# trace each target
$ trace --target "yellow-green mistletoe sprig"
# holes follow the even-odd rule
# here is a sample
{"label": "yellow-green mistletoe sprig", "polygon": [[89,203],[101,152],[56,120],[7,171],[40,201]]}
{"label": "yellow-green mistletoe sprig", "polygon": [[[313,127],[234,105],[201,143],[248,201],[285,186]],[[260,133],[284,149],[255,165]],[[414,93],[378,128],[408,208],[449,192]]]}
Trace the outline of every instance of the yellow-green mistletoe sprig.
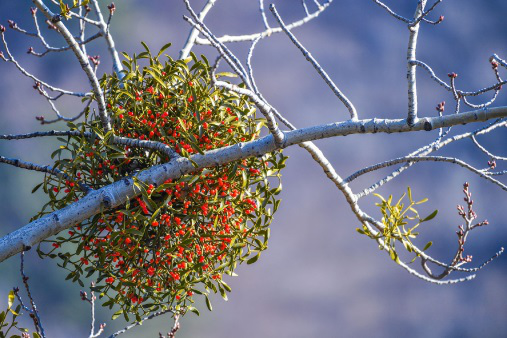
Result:
{"label": "yellow-green mistletoe sprig", "polygon": [[[103,212],[49,241],[52,246],[49,250],[40,249],[40,255],[61,259],[60,265],[69,271],[67,278],[83,285],[82,276],[93,276],[98,280],[94,290],[106,299],[104,306],[120,306],[114,317],[123,314],[129,320],[128,313],[134,313],[138,321],[141,314],[169,308],[179,311],[197,311],[193,306],[195,294],[203,294],[209,309],[208,292],[219,292],[225,298],[230,288],[222,278],[224,273],[231,275],[239,262],[253,263],[266,248],[270,232],[269,225],[280,202],[276,197],[281,190],[280,173],[287,158],[279,152],[237,161],[217,167],[201,169],[158,186],[143,183],[135,178],[136,173],[169,160],[169,154],[158,150],[115,144],[112,140],[117,137],[156,142],[173,149],[175,154],[189,158],[194,154],[259,138],[266,120],[256,117],[254,106],[247,97],[211,85],[210,68],[205,58],[199,60],[193,55],[188,60],[173,60],[169,58],[163,63],[155,57],[144,44],[146,51],[132,57],[125,54],[125,74],[121,81],[116,75],[104,76],[101,81],[108,108],[112,115],[112,130],[104,135],[98,119],[89,119],[79,124],[69,124],[71,130],[80,131],[81,135],[61,138],[62,144],[53,154],[56,168],[93,189],[97,189],[128,177],[134,177],[134,185],[140,195],[117,208]],[[84,195],[75,182],[48,175],[40,185],[50,198],[38,217],[62,208]],[[141,61],[149,63],[144,68],[139,65]]]}
{"label": "yellow-green mistletoe sprig", "polygon": [[[407,193],[403,194],[397,202],[393,205],[393,198],[391,194],[387,200],[379,194],[375,194],[382,202],[374,204],[379,207],[382,215],[381,221],[383,225],[382,232],[373,234],[364,224],[362,228],[355,229],[360,233],[365,235],[375,240],[382,239],[383,245],[379,243],[379,249],[383,251],[384,247],[389,252],[391,259],[398,263],[400,262],[399,257],[395,246],[396,242],[401,242],[406,250],[410,253],[414,252],[414,244],[411,242],[420,234],[416,230],[422,222],[426,222],[434,218],[437,214],[439,210],[436,210],[426,217],[421,218],[415,206],[429,201],[425,198],[417,202],[413,200],[410,187],[407,187]],[[424,247],[423,251],[427,250],[433,244],[429,241]],[[405,205],[402,200],[408,195],[409,204]]]}

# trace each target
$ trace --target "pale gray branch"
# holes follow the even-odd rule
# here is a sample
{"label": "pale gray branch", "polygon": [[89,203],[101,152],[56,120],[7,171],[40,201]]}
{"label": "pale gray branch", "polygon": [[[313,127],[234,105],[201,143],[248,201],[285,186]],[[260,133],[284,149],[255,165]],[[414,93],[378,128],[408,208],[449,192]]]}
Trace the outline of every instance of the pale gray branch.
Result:
{"label": "pale gray branch", "polygon": [[[190,53],[190,52],[194,45],[197,37],[198,37],[199,31],[197,27],[193,27],[190,31],[184,46],[180,52],[179,59],[183,59],[187,58]],[[204,7],[199,14],[199,21],[203,21],[209,11],[214,5],[216,2],[216,0],[208,0]]]}
{"label": "pale gray branch", "polygon": [[[217,38],[218,41],[222,43],[241,42],[248,41],[252,41],[259,37],[263,38],[270,36],[275,33],[283,32],[281,28],[272,28],[264,31],[260,33],[251,34],[247,35],[231,36],[227,35]],[[329,0],[324,4],[316,11],[302,19],[287,25],[287,29],[291,30],[292,29],[301,26],[310,21],[316,18],[331,4],[333,0]],[[201,39],[197,38],[196,41],[197,44],[205,45],[209,45],[212,43],[207,39]]]}
{"label": "pale gray branch", "polygon": [[329,76],[316,60],[304,47],[290,31],[284,23],[277,11],[275,5],[270,5],[270,9],[273,14],[281,27],[291,40],[302,53],[305,57],[312,65],[325,82],[331,89],[335,95],[345,106],[349,112],[350,116],[352,120],[357,120],[358,118],[357,112],[354,106],[350,100],[342,93]]}
{"label": "pale gray branch", "polygon": [[52,22],[58,29],[58,31],[66,41],[71,48],[79,62],[89,81],[96,100],[98,105],[99,115],[104,129],[108,132],[111,128],[110,119],[106,106],[104,96],[97,77],[86,55],[84,55],[77,42],[64,24],[60,21],[60,17],[54,13],[44,4],[42,0],[32,0],[39,10],[41,10],[48,20],[52,20]]}

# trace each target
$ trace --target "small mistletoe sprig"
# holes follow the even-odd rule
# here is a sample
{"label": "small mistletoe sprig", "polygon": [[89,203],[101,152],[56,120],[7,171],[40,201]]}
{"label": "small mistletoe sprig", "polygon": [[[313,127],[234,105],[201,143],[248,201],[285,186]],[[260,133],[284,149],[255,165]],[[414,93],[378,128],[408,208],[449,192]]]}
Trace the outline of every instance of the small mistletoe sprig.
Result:
{"label": "small mistletoe sprig", "polygon": [[[401,242],[409,253],[416,252],[413,240],[420,234],[414,230],[422,223],[429,221],[437,215],[438,210],[436,210],[426,217],[422,218],[414,207],[428,201],[427,197],[417,202],[413,200],[410,187],[407,187],[407,193],[403,194],[396,204],[392,205],[392,194],[387,200],[378,194],[373,194],[381,199],[381,203],[374,204],[379,207],[382,214],[383,231],[375,234],[373,234],[364,224],[362,229],[356,228],[358,232],[376,240],[382,240],[379,244],[380,250],[386,249],[389,252],[391,259],[400,264],[400,259],[395,247],[396,242]],[[427,250],[433,244],[429,241],[424,247],[423,251]],[[406,205],[402,202],[407,194],[410,203]],[[410,227],[406,226],[414,221],[416,223]],[[412,262],[420,255],[417,252]]]}

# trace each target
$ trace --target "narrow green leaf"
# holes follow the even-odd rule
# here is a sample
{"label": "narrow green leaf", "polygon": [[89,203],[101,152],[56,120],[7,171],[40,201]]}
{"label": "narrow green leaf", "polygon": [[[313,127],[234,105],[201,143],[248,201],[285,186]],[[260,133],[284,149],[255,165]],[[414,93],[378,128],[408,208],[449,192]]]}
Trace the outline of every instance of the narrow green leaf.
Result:
{"label": "narrow green leaf", "polygon": [[433,243],[431,241],[427,243],[423,249],[423,251],[425,251],[431,247]]}
{"label": "narrow green leaf", "polygon": [[168,43],[166,44],[162,47],[157,55],[157,58],[159,58],[165,50],[171,46],[171,43]]}
{"label": "narrow green leaf", "polygon": [[430,220],[434,218],[435,218],[436,214],[437,216],[438,210],[435,210],[435,211],[430,214],[430,215],[425,218],[421,220],[421,222],[425,222]]}
{"label": "narrow green leaf", "polygon": [[206,305],[210,312],[211,310],[212,312],[212,306],[210,301],[207,295],[205,295],[205,299]]}
{"label": "narrow green leaf", "polygon": [[247,264],[252,264],[256,262],[259,258],[260,257],[260,253],[261,252],[257,253],[258,254],[254,256],[247,260]]}
{"label": "narrow green leaf", "polygon": [[417,204],[422,204],[428,201],[428,198],[425,198],[415,203],[415,204],[419,205]]}
{"label": "narrow green leaf", "polygon": [[12,289],[9,293],[8,298],[8,308],[10,309],[12,306],[15,298],[15,294],[13,290]]}

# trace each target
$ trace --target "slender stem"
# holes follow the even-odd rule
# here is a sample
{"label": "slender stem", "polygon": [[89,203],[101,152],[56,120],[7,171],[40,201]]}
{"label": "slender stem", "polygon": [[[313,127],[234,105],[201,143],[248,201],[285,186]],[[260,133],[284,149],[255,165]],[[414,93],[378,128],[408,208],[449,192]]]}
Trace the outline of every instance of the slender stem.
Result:
{"label": "slender stem", "polygon": [[62,35],[71,48],[79,62],[89,81],[98,104],[99,116],[105,131],[109,131],[111,128],[110,118],[106,107],[104,95],[99,83],[98,79],[86,55],[82,51],[75,39],[64,24],[60,21],[59,16],[55,14],[46,6],[42,0],[32,0],[39,10],[41,10],[48,19],[58,28],[58,32]]}
{"label": "slender stem", "polygon": [[[148,316],[143,318],[142,320],[129,325],[122,329],[114,333],[107,338],[112,338],[116,337],[121,334],[122,334],[131,329],[144,323],[144,321],[149,320],[164,314],[169,313],[173,313],[175,312],[171,309],[165,309],[167,310],[162,310],[154,313]],[[175,318],[175,323],[178,323],[178,319],[179,317],[176,313]]]}
{"label": "slender stem", "polygon": [[28,282],[29,278],[25,275],[24,268],[24,257],[25,251],[29,249],[26,246],[21,253],[21,258],[20,271],[22,276],[22,280],[24,285],[32,308],[30,312],[34,317],[33,319],[37,333],[42,337],[45,338],[45,333],[35,302],[31,294],[30,288]]}
{"label": "slender stem", "polygon": [[[99,27],[102,33],[105,38],[108,48],[108,50],[111,56],[113,65],[113,71],[116,73],[120,80],[124,77],[124,74],[120,71],[124,70],[120,61],[118,53],[115,46],[115,43],[110,33],[109,28],[109,19],[107,23],[103,16],[99,5],[97,0],[91,0],[91,4],[92,4],[98,18]],[[111,13],[110,19],[112,15]]]}
{"label": "slender stem", "polygon": [[[282,32],[282,28],[279,27],[275,28],[271,28],[259,33],[250,34],[246,35],[232,36],[227,35],[217,38],[218,41],[222,43],[241,42],[248,41],[252,41],[259,37],[263,38],[268,37],[275,33],[279,33]],[[287,29],[291,30],[294,28],[299,27],[316,18],[334,1],[330,0],[324,4],[316,11],[300,20],[295,21],[287,25]],[[210,40],[206,39],[201,39],[197,38],[196,41],[197,44],[205,45],[209,45],[211,44]]]}
{"label": "slender stem", "polygon": [[[416,60],[417,41],[419,32],[420,22],[418,22],[414,25],[409,25],[410,36],[407,51],[407,71],[408,93],[408,112],[407,123],[410,127],[417,121],[418,117],[417,86],[416,85],[416,66],[411,62]],[[414,20],[423,15],[427,0],[419,0],[414,16]]]}
{"label": "slender stem", "polygon": [[333,92],[346,107],[349,112],[350,116],[352,120],[357,120],[358,118],[357,112],[354,106],[350,100],[343,94],[325,71],[319,64],[316,60],[304,47],[297,39],[288,29],[281,18],[276,9],[275,5],[270,5],[270,9],[273,14],[281,27],[291,40],[298,48],[309,62],[311,63],[314,68]]}
{"label": "slender stem", "polygon": [[[198,37],[199,31],[197,27],[193,27],[189,33],[189,34],[185,43],[184,46],[180,52],[179,59],[183,59],[187,58],[190,53],[190,52],[194,45],[197,37]],[[209,11],[215,4],[217,0],[207,0],[207,2],[199,14],[199,21],[203,21]]]}
{"label": "slender stem", "polygon": [[[60,170],[52,167],[48,165],[43,166],[29,162],[22,161],[18,159],[11,158],[7,158],[3,156],[0,156],[0,163],[8,164],[19,168],[46,173],[56,176],[62,179],[74,182],[75,180]],[[80,188],[83,192],[88,193],[91,189],[90,187],[83,183],[76,181]]]}

